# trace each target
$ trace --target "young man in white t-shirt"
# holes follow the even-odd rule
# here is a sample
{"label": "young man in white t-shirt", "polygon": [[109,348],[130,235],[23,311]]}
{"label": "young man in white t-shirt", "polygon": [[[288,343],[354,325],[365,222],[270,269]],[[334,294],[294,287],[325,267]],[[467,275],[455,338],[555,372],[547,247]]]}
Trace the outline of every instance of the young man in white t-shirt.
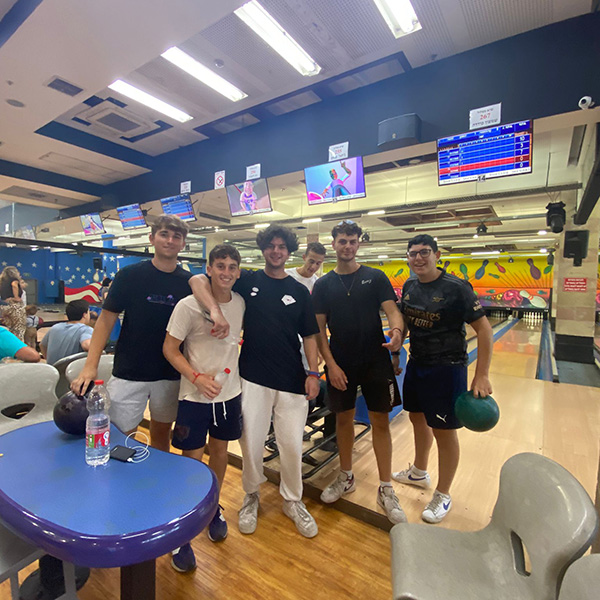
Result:
{"label": "young man in white t-shirt", "polygon": [[[216,245],[210,253],[207,273],[211,278],[211,287],[213,295],[230,324],[230,335],[225,339],[219,339],[211,335],[212,323],[203,306],[191,295],[183,299],[176,305],[167,327],[167,333],[163,348],[164,355],[174,368],[181,373],[178,413],[173,434],[172,445],[182,451],[184,456],[202,460],[207,434],[209,435],[210,467],[215,473],[221,489],[227,466],[227,449],[229,440],[239,440],[242,430],[241,403],[241,388],[238,367],[238,349],[245,307],[244,299],[231,289],[240,276],[240,254],[232,245]],[[172,564],[175,569],[182,572],[194,570],[196,562],[190,543],[173,552]],[[223,540],[227,535],[227,525],[219,507],[208,528],[208,537],[214,542]],[[180,348],[183,341],[184,347],[182,354]]]}
{"label": "young man in white t-shirt", "polygon": [[304,262],[303,266],[296,268],[291,268],[285,269],[286,273],[291,276],[305,286],[312,293],[314,285],[318,278],[317,273],[324,261],[326,253],[325,247],[320,242],[309,242],[306,251],[302,258]]}

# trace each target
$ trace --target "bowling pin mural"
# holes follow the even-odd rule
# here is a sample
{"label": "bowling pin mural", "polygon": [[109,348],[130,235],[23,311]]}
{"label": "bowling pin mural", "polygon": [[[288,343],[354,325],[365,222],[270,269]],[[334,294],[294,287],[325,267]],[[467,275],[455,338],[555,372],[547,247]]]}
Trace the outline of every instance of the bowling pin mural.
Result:
{"label": "bowling pin mural", "polygon": [[536,280],[539,280],[541,277],[541,272],[538,267],[536,267],[534,263],[532,258],[528,258],[526,262],[530,267],[530,273],[532,277]]}
{"label": "bowling pin mural", "polygon": [[549,265],[544,268],[544,274],[547,274],[551,272],[553,268],[553,266],[551,265]]}
{"label": "bowling pin mural", "polygon": [[503,274],[506,272],[506,269],[501,265],[497,262],[494,263],[500,273]]}
{"label": "bowling pin mural", "polygon": [[469,279],[468,275],[468,271],[467,266],[463,263],[462,262],[459,266],[459,269],[461,273],[462,273],[465,280],[468,281]]}
{"label": "bowling pin mural", "polygon": [[486,259],[482,261],[482,265],[476,270],[475,275],[475,279],[478,280],[482,278],[485,274],[485,270],[488,264],[489,264],[489,260]]}

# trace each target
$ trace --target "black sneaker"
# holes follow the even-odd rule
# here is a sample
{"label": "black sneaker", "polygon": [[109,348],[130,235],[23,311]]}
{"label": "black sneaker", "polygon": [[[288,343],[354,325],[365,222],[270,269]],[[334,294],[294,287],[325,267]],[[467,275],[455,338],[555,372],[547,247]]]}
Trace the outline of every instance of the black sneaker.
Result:
{"label": "black sneaker", "polygon": [[193,571],[196,567],[196,559],[190,543],[187,543],[172,552],[172,557],[171,564],[174,569],[179,572],[184,573]]}
{"label": "black sneaker", "polygon": [[219,505],[215,514],[213,518],[208,527],[208,537],[212,542],[216,542],[223,541],[227,537],[228,533],[228,528],[227,523],[222,514],[222,507]]}

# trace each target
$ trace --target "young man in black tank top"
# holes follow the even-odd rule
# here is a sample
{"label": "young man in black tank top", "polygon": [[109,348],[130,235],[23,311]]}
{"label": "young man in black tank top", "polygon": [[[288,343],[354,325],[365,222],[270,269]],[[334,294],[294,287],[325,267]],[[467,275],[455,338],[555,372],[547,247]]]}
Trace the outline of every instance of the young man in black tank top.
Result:
{"label": "young man in black tank top", "polygon": [[409,411],[415,439],[415,459],[408,469],[392,474],[396,481],[424,488],[430,487],[430,478],[427,472],[428,458],[434,437],[438,446],[439,477],[437,486],[431,501],[422,513],[423,520],[430,523],[439,523],[450,510],[452,503],[449,491],[459,463],[459,443],[456,429],[461,428],[453,412],[456,398],[467,389],[467,347],[464,323],[470,323],[477,335],[477,363],[475,375],[470,387],[476,397],[485,397],[493,391],[488,377],[493,343],[492,329],[470,284],[436,267],[440,254],[436,241],[429,235],[419,235],[408,242],[408,263],[413,276],[403,285],[401,308],[410,336],[410,359],[407,366],[403,388],[404,408]]}

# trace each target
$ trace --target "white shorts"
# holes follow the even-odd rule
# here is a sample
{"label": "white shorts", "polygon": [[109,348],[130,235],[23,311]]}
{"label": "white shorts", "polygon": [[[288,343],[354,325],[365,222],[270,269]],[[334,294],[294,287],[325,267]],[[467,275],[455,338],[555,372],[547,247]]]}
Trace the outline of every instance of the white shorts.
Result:
{"label": "white shorts", "polygon": [[152,420],[164,423],[170,423],[176,420],[180,380],[136,381],[126,380],[112,376],[106,385],[111,401],[109,412],[111,420],[121,431],[127,432],[135,429],[142,420],[148,401]]}

